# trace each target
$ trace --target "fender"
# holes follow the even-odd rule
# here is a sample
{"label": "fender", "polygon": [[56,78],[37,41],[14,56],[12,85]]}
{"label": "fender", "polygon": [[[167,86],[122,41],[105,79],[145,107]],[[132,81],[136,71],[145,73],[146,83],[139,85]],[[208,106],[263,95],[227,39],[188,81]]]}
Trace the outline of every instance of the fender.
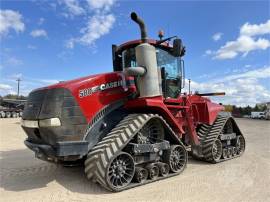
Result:
{"label": "fender", "polygon": [[123,108],[124,102],[124,100],[119,100],[107,106],[106,106],[99,111],[88,125],[88,129],[87,129],[84,137],[83,140],[88,142],[88,151],[89,151],[105,136],[126,116],[127,116],[128,112]]}

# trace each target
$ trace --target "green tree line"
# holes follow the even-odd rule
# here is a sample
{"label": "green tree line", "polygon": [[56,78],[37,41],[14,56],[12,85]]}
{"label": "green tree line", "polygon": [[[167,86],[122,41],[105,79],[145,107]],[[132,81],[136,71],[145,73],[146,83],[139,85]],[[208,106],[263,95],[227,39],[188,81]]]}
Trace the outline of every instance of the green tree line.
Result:
{"label": "green tree line", "polygon": [[225,109],[225,111],[231,112],[233,115],[238,116],[251,115],[251,112],[265,111],[267,108],[267,106],[262,104],[258,105],[258,104],[253,107],[249,106],[249,105],[245,107],[240,107],[233,105],[224,105]]}

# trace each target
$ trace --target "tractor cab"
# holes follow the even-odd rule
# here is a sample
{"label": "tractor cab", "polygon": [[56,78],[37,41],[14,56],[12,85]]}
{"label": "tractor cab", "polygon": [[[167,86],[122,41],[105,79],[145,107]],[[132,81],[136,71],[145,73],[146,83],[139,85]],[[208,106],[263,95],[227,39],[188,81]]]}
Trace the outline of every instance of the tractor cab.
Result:
{"label": "tractor cab", "polygon": [[[161,79],[161,85],[163,97],[168,98],[176,98],[181,94],[181,90],[184,86],[184,62],[181,58],[184,54],[184,48],[182,45],[181,40],[176,38],[173,43],[173,45],[171,45],[167,42],[170,38],[167,39],[158,41],[158,40],[147,39],[147,43],[155,47],[156,60],[159,76]],[[124,71],[128,68],[134,68],[138,67],[137,59],[136,58],[135,47],[141,43],[141,40],[134,40],[119,46],[113,45],[113,59],[114,71]]]}

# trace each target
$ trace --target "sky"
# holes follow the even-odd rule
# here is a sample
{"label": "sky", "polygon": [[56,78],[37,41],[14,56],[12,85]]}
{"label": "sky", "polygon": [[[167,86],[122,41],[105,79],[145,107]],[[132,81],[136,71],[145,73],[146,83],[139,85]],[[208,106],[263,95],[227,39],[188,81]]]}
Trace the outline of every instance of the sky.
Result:
{"label": "sky", "polygon": [[176,1],[156,1],[146,0],[142,1],[114,0],[49,0],[45,1],[31,0],[1,0],[0,7],[0,95],[11,93],[16,93],[17,89],[16,79],[21,78],[21,94],[26,95],[33,89],[62,81],[90,75],[112,71],[111,45],[123,43],[140,37],[139,29],[130,19],[130,13],[135,10],[145,21],[150,38],[158,39],[158,32],[161,28],[167,37],[176,35],[180,37],[186,47],[186,54],[183,58],[185,62],[185,79],[191,79],[191,91],[208,92],[215,92],[226,91],[226,96],[213,98],[214,101],[241,106],[252,105],[270,101],[270,1]]}

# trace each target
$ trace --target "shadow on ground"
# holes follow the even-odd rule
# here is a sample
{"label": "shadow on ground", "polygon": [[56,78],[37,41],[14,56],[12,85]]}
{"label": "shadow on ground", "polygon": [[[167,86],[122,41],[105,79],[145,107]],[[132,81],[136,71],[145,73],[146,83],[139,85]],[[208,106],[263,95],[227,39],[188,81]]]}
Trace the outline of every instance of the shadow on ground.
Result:
{"label": "shadow on ground", "polygon": [[[76,192],[86,194],[103,194],[110,193],[96,184],[86,179],[83,166],[71,167],[64,167],[61,165],[57,165],[39,160],[34,157],[32,152],[27,149],[21,149],[23,150],[2,151],[1,154],[0,164],[1,170],[1,187],[6,190],[11,191],[21,191],[42,188],[46,187],[50,183],[57,182],[68,190],[72,192]],[[189,164],[203,165],[208,164],[204,162],[195,160],[189,157]]]}
{"label": "shadow on ground", "polygon": [[2,188],[9,191],[21,191],[42,188],[46,187],[50,183],[56,182],[71,192],[75,192],[89,194],[103,194],[110,193],[105,190],[99,186],[86,179],[83,166],[77,167],[64,167],[61,165],[57,165],[39,160],[34,158],[27,148],[21,150],[5,151],[1,151],[0,168],[1,166],[1,179],[0,183]]}

